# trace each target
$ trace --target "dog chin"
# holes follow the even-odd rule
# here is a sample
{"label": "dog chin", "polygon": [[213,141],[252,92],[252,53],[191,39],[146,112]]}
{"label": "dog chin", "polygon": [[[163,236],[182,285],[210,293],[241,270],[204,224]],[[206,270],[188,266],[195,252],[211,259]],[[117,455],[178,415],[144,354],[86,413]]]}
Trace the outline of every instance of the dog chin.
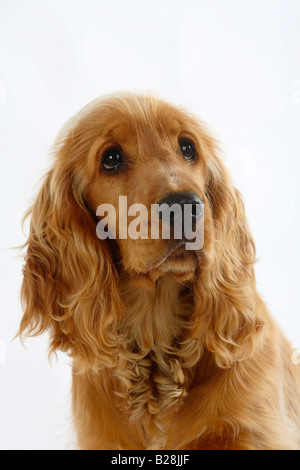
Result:
{"label": "dog chin", "polygon": [[197,262],[197,258],[194,252],[189,251],[185,250],[184,246],[181,246],[169,255],[157,269],[162,273],[169,273],[177,277],[190,279],[194,274],[196,268]]}
{"label": "dog chin", "polygon": [[150,286],[163,276],[169,276],[181,282],[191,280],[194,276],[197,264],[197,256],[195,252],[186,250],[184,244],[168,252],[157,260],[151,266],[147,266],[147,272],[140,272],[135,276],[135,281],[141,284]]}
{"label": "dog chin", "polygon": [[[187,250],[184,242],[180,242],[177,246],[172,246],[164,252],[154,257],[152,256],[151,262],[141,256],[135,258],[135,264],[129,266],[124,263],[122,263],[123,270],[130,276],[131,281],[138,287],[154,288],[153,287],[159,279],[167,276],[180,282],[188,281],[194,278],[201,254],[197,251]],[[123,260],[126,261],[126,255]]]}

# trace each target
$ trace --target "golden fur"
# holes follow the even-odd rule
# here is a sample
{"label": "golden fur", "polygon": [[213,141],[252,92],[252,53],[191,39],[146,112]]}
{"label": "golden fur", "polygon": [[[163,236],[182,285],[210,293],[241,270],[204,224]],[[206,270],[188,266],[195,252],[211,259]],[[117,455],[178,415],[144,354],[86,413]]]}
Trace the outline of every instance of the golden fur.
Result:
{"label": "golden fur", "polygon": [[[51,339],[50,352],[60,349],[73,357],[73,408],[79,446],[83,449],[300,449],[300,367],[293,364],[291,347],[268,312],[256,289],[254,271],[255,247],[246,222],[242,200],[218,155],[218,147],[203,123],[181,110],[153,97],[122,94],[95,100],[69,121],[60,133],[54,148],[55,160],[29,213],[31,221],[22,289],[24,312],[19,334],[35,335],[48,329]],[[170,249],[167,240],[136,239],[100,240],[96,235],[96,207],[108,202],[118,208],[118,195],[127,195],[129,205],[139,201],[149,207],[173,191],[191,191],[197,194],[205,203],[204,246],[198,252]],[[118,145],[130,160],[128,167],[117,174],[109,174],[101,169],[101,161],[106,149]],[[178,138],[185,138],[193,142],[199,158],[192,164],[184,160],[178,149]]]}

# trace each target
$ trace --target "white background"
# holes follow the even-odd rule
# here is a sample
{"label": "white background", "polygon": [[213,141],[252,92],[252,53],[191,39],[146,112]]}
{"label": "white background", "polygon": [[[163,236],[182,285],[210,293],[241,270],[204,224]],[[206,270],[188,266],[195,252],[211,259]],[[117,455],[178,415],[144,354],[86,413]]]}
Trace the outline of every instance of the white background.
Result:
{"label": "white background", "polygon": [[21,315],[19,299],[22,259],[12,248],[26,241],[21,229],[21,218],[34,195],[37,183],[50,164],[49,148],[63,122],[90,100],[105,93],[118,90],[153,91],[174,103],[185,106],[211,125],[223,143],[226,163],[244,197],[248,216],[260,259],[256,267],[258,288],[273,314],[291,341],[300,341],[299,291],[300,241],[299,205],[300,149],[299,139],[300,109],[300,0],[294,0],[138,0],[71,0],[0,0],[0,132],[1,180],[0,189],[1,219],[0,402],[0,449],[74,449],[70,409],[71,370],[68,358],[61,354],[51,367],[47,360],[47,336],[27,340],[25,349],[16,341],[10,342],[17,330]]}

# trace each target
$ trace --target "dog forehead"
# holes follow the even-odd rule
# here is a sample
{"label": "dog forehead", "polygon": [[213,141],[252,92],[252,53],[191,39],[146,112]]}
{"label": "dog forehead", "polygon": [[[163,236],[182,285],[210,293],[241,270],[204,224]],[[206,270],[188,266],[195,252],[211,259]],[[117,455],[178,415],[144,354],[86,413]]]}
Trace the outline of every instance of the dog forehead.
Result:
{"label": "dog forehead", "polygon": [[124,142],[131,142],[136,139],[147,140],[152,137],[159,138],[176,136],[180,131],[182,127],[175,115],[167,115],[163,113],[158,114],[152,113],[143,114],[137,110],[135,114],[129,113],[121,113],[113,119],[108,119],[105,136],[113,140]]}
{"label": "dog forehead", "polygon": [[174,142],[178,140],[182,127],[176,118],[164,115],[159,115],[152,113],[145,115],[141,113],[135,113],[137,114],[124,116],[120,115],[113,120],[110,120],[106,129],[104,136],[106,141],[119,146],[130,153],[132,157],[135,156],[146,156],[150,152],[152,155],[157,152],[160,153],[164,149],[169,153],[170,147],[174,148]]}

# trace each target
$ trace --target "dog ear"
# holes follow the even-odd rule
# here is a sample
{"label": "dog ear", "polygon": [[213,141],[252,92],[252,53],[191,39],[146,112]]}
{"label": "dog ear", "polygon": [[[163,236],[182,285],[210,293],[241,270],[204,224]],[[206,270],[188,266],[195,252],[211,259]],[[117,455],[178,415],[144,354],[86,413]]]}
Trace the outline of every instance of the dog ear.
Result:
{"label": "dog ear", "polygon": [[207,232],[211,240],[204,240],[204,244],[209,246],[208,258],[209,262],[200,269],[196,286],[195,305],[196,309],[195,318],[195,334],[201,338],[207,349],[214,353],[217,364],[221,367],[229,367],[236,361],[240,361],[251,356],[257,344],[262,338],[265,308],[256,290],[253,266],[255,262],[255,246],[246,220],[244,206],[240,193],[234,187],[227,171],[218,157],[214,155],[208,166],[208,179],[206,189],[206,194],[212,218],[212,230]]}
{"label": "dog ear", "polygon": [[32,207],[27,215],[31,216],[30,233],[28,238],[21,295],[24,312],[19,331],[20,335],[36,335],[48,330],[50,337],[50,353],[58,349],[67,352],[76,359],[75,365],[79,371],[89,367],[114,366],[116,343],[115,325],[122,312],[122,305],[118,293],[118,275],[113,265],[108,247],[105,242],[98,239],[96,233],[96,226],[92,216],[85,205],[79,183],[72,175],[71,156],[66,144],[59,150],[54,167],[46,176],[42,187]]}

